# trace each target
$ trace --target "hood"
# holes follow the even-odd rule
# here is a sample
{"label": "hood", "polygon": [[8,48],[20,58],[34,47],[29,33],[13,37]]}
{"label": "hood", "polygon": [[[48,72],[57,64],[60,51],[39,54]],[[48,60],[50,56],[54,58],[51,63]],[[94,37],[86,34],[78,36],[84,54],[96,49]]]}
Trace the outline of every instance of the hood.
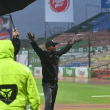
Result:
{"label": "hood", "polygon": [[0,40],[0,59],[7,58],[14,58],[14,48],[12,42],[9,40]]}

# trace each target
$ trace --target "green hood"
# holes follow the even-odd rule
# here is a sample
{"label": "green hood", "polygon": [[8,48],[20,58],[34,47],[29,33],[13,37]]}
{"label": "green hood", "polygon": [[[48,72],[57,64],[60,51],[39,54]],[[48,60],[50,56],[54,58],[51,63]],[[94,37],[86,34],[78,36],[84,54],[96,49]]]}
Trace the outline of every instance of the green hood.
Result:
{"label": "green hood", "polygon": [[0,40],[0,59],[7,58],[14,58],[14,48],[12,42],[9,40]]}

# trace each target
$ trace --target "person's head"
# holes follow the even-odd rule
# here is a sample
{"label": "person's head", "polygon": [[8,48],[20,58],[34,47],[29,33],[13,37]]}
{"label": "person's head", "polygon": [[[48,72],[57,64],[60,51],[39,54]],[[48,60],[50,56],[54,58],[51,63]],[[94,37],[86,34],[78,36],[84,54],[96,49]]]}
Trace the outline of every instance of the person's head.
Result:
{"label": "person's head", "polygon": [[54,40],[50,40],[46,42],[45,45],[45,46],[48,51],[52,51],[55,52],[56,51],[56,47],[55,47],[58,43],[59,45],[59,43],[52,41]]}
{"label": "person's head", "polygon": [[1,17],[0,19],[0,32],[2,30],[3,26],[3,21]]}
{"label": "person's head", "polygon": [[9,40],[0,40],[0,59],[9,58],[14,58],[14,47],[11,41]]}

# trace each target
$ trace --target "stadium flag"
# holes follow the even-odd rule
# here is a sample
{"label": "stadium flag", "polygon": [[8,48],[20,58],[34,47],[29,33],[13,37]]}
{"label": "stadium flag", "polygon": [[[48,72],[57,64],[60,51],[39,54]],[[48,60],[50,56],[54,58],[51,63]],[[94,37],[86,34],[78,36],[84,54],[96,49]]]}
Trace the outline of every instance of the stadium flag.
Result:
{"label": "stadium flag", "polygon": [[12,25],[10,20],[10,16],[8,15],[2,15],[4,16],[0,16],[0,40],[11,39],[12,39]]}
{"label": "stadium flag", "polygon": [[74,22],[73,11],[73,0],[45,0],[45,22]]}

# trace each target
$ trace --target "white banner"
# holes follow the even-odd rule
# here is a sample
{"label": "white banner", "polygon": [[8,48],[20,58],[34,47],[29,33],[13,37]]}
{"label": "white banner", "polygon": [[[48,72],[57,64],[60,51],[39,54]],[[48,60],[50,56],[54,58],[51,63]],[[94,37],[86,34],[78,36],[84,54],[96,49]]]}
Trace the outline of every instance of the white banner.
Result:
{"label": "white banner", "polygon": [[18,62],[26,66],[28,66],[28,55],[26,54],[24,55],[17,55],[17,62]]}
{"label": "white banner", "polygon": [[[42,77],[42,67],[34,67],[34,77]],[[63,76],[63,67],[59,67],[58,75],[58,79],[59,78]]]}
{"label": "white banner", "polygon": [[63,67],[59,67],[58,76],[59,78],[63,76]]}
{"label": "white banner", "polygon": [[83,77],[88,78],[88,69],[86,68],[76,68],[75,71],[75,76],[78,77]]}
{"label": "white banner", "polygon": [[45,22],[74,22],[73,15],[73,0],[45,0]]}
{"label": "white banner", "polygon": [[42,67],[35,67],[34,70],[34,77],[42,77]]}

